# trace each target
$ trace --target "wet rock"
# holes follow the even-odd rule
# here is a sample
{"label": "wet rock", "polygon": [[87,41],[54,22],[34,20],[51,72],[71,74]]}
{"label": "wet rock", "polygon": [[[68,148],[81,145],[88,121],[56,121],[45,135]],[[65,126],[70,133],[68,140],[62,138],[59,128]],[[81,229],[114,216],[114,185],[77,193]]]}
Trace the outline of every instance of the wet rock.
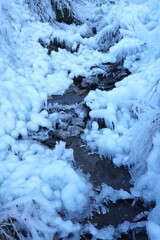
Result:
{"label": "wet rock", "polygon": [[74,83],[77,87],[77,85],[80,87],[84,77],[82,76],[77,76],[79,77],[74,77],[73,81],[74,79]]}
{"label": "wet rock", "polygon": [[78,50],[79,45],[78,44],[76,48],[72,48],[72,47],[67,45],[65,41],[61,41],[56,38],[53,38],[52,41],[51,39],[49,44],[47,44],[41,39],[40,38],[39,42],[41,45],[43,47],[48,49],[48,55],[50,55],[52,51],[58,52],[60,48],[61,49],[67,49],[65,50],[72,52],[70,53],[77,52]]}
{"label": "wet rock", "polygon": [[69,50],[69,47],[65,44],[64,40],[63,42],[58,41],[55,37],[55,39],[53,39],[47,47],[48,49],[48,54],[50,55],[52,51],[58,52],[58,50],[59,48]]}
{"label": "wet rock", "polygon": [[112,89],[115,87],[115,83],[121,80],[125,77],[129,75],[130,73],[128,70],[123,67],[123,62],[120,62],[115,64],[107,63],[102,65],[103,73],[99,74],[95,76],[91,76],[87,78],[82,78],[82,79],[79,83],[79,87],[82,88],[87,88],[91,90],[98,89],[103,90],[107,90],[107,91]]}
{"label": "wet rock", "polygon": [[77,21],[75,19],[73,13],[71,9],[71,6],[68,6],[64,4],[63,5],[60,3],[53,2],[52,5],[53,11],[54,11],[56,16],[56,20],[59,22],[63,22],[67,24],[71,24]]}

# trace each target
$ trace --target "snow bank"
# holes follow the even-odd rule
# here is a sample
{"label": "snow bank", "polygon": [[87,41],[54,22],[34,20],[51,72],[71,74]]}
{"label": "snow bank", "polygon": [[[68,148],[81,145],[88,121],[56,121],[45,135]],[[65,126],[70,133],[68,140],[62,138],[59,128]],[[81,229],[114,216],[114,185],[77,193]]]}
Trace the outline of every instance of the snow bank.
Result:
{"label": "snow bank", "polygon": [[[55,150],[50,150],[37,143],[31,142],[27,140],[17,142],[8,137],[5,140],[6,144],[10,139],[10,149],[7,154],[6,150],[1,147],[1,159],[0,164],[1,174],[0,185],[1,183],[0,194],[1,198],[0,199],[1,209],[0,214],[2,219],[7,220],[7,217],[12,217],[21,223],[32,236],[34,240],[37,233],[37,239],[44,239],[39,236],[48,234],[50,240],[54,235],[55,232],[59,232],[66,236],[71,232],[79,229],[78,224],[72,224],[72,222],[66,219],[71,219],[78,214],[82,214],[89,199],[91,187],[89,183],[87,183],[83,176],[78,175],[72,168],[73,158],[73,151],[65,149],[65,143],[61,142],[56,144]],[[66,220],[61,220],[61,215],[64,215]],[[2,158],[6,153],[5,162]],[[17,231],[19,226],[15,227]]]}
{"label": "snow bank", "polygon": [[[80,172],[78,174],[73,168],[73,151],[65,148],[64,142],[57,143],[54,150],[50,150],[43,146],[39,143],[28,139],[28,133],[34,131],[38,131],[41,126],[49,129],[52,125],[48,116],[47,105],[47,96],[55,94],[63,94],[73,81],[68,74],[70,67],[68,63],[70,56],[72,63],[76,57],[63,50],[49,56],[47,49],[41,46],[40,41],[42,38],[49,42],[50,38],[57,26],[52,26],[47,23],[39,22],[35,16],[30,12],[27,5],[22,0],[15,0],[9,5],[1,0],[0,3],[1,22],[0,39],[1,44],[0,69],[0,80],[1,84],[0,91],[0,180],[0,221],[4,223],[3,235],[7,234],[5,226],[10,223],[21,240],[25,234],[27,239],[53,239],[54,235],[58,233],[60,237],[67,237],[69,233],[78,233],[80,229],[80,225],[72,222],[73,218],[78,215],[82,215],[92,193],[91,186]],[[81,60],[77,60],[75,66],[80,66]],[[85,65],[81,67],[80,71],[84,69]],[[60,38],[63,33],[59,33]]]}
{"label": "snow bank", "polygon": [[[158,42],[159,36],[159,18],[160,14],[159,7],[159,1],[149,1],[133,1],[124,2],[117,4],[107,12],[105,19],[105,24],[114,16],[114,29],[118,28],[121,35],[118,42],[114,41],[113,46],[109,46],[109,54],[115,58],[124,60],[124,66],[131,70],[131,75],[125,78],[116,84],[116,88],[109,92],[99,90],[91,91],[85,99],[87,105],[90,109],[90,116],[92,124],[88,125],[84,132],[84,138],[91,148],[98,151],[101,156],[106,155],[110,157],[117,166],[124,165],[129,166],[134,186],[132,189],[132,196],[141,197],[147,202],[156,201],[156,206],[150,214],[147,228],[150,239],[159,239],[159,225],[158,216],[156,211],[159,205],[159,192],[158,188],[160,179],[159,174],[159,144],[160,140],[159,135],[159,82],[160,70],[159,66],[160,62],[159,46]],[[108,32],[108,28],[106,29],[102,19],[101,22],[104,30]],[[106,126],[101,127],[102,120]],[[115,16],[115,7],[118,13]]]}

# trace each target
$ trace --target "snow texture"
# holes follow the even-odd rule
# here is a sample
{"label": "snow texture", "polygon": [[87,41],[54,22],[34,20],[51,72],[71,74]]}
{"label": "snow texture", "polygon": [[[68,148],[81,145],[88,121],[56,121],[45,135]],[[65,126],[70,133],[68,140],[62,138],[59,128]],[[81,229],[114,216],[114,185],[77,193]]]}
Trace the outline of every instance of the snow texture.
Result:
{"label": "snow texture", "polygon": [[[52,10],[50,0],[32,1],[14,0],[10,2],[0,0],[0,113],[0,221],[7,224],[9,218],[20,239],[52,239],[55,234],[59,233],[60,237],[65,238],[72,232],[75,238],[79,239],[81,225],[72,221],[77,215],[83,214],[91,196],[93,196],[91,185],[84,176],[73,168],[73,153],[71,149],[66,149],[63,142],[57,143],[55,149],[50,150],[36,141],[29,139],[29,132],[36,132],[41,128],[51,129],[55,118],[48,113],[47,98],[52,95],[62,95],[73,82],[74,77],[82,76],[86,78],[105,72],[103,65],[107,63],[114,63],[122,60],[125,66],[132,74],[116,84],[116,88],[108,92],[99,90],[91,91],[85,99],[86,104],[90,109],[90,117],[92,124],[85,128],[83,137],[91,148],[99,152],[100,156],[109,156],[117,166],[127,165],[130,169],[134,186],[131,190],[132,197],[141,197],[146,201],[155,201],[155,207],[148,216],[148,221],[146,225],[149,238],[153,240],[159,239],[160,232],[159,209],[160,203],[159,178],[160,166],[160,142],[159,105],[160,47],[159,43],[160,31],[160,4],[158,0],[128,0],[114,1],[114,5],[108,1],[99,2],[94,1],[82,2],[76,5],[75,1],[66,1],[69,6],[81,24],[77,25],[73,24],[55,23],[55,14]],[[108,187],[103,187],[100,197],[102,201],[105,196],[113,201],[130,197],[127,193],[122,190],[118,192]],[[107,227],[106,231],[100,232],[90,225],[89,229],[95,237],[113,239],[114,231],[113,227]],[[48,54],[47,46],[55,40],[66,45],[67,49],[60,48]],[[104,121],[106,127],[100,128],[100,121]],[[129,229],[127,222],[123,228]],[[23,236],[21,228],[26,232]]]}
{"label": "snow texture", "polygon": [[[92,149],[97,150],[101,156],[109,156],[117,166],[126,165],[130,168],[130,172],[132,176],[132,182],[134,186],[131,190],[132,196],[143,198],[147,202],[154,201],[156,206],[149,215],[149,221],[147,225],[148,235],[150,239],[159,239],[159,230],[158,211],[156,211],[159,205],[159,192],[158,188],[160,179],[159,174],[160,169],[159,160],[159,145],[160,141],[159,130],[159,82],[160,70],[159,66],[160,62],[159,47],[158,41],[159,37],[159,17],[160,13],[159,8],[159,1],[144,1],[132,1],[120,2],[121,10],[118,10],[119,5],[114,5],[110,10],[105,18],[105,22],[109,21],[111,17],[114,17],[114,23],[119,24],[114,26],[114,29],[119,28],[122,37],[109,48],[109,54],[117,59],[122,58],[125,66],[131,71],[131,75],[116,84],[116,88],[109,92],[99,90],[91,91],[88,95],[85,100],[90,109],[90,117],[93,122],[92,126],[85,129],[84,138]],[[104,121],[106,127],[100,128],[101,121]],[[116,18],[114,14],[115,7],[117,9]],[[104,20],[101,20],[102,26]],[[107,25],[107,32],[109,26]]]}

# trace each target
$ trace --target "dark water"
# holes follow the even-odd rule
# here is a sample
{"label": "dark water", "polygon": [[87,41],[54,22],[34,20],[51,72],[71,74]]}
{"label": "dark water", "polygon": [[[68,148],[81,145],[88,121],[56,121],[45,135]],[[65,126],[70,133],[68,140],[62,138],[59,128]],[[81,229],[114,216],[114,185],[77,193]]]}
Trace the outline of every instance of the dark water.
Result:
{"label": "dark water", "polygon": [[[48,100],[49,113],[57,111],[63,113],[57,121],[56,126],[48,135],[48,138],[43,143],[53,149],[57,140],[62,140],[66,142],[66,147],[74,149],[74,157],[75,161],[74,165],[75,169],[81,169],[82,172],[88,176],[94,190],[100,189],[103,183],[108,185],[117,190],[122,189],[129,192],[131,187],[130,180],[130,175],[128,169],[123,167],[117,168],[109,159],[105,158],[101,159],[97,153],[92,154],[82,140],[80,136],[89,120],[89,110],[85,104],[84,99],[90,90],[98,89],[107,91],[115,87],[115,83],[130,73],[120,65],[116,64],[110,64],[105,68],[108,69],[107,77],[103,76],[97,76],[86,79],[80,76],[74,79],[74,83],[66,92],[63,96],[58,95],[56,96],[51,96]],[[114,202],[105,203],[108,210],[105,214],[99,213],[96,211],[93,212],[93,216],[88,218],[84,218],[82,222],[81,221],[82,226],[89,222],[95,225],[96,228],[101,229],[107,226],[112,225],[116,228],[125,221],[135,223],[135,216],[148,210],[148,207],[144,207],[143,202],[139,199],[133,205],[133,199],[128,199],[126,200],[119,200],[114,203]],[[131,231],[125,235],[121,235],[121,238],[117,238],[115,239],[130,240],[148,240],[144,228],[138,233]],[[80,120],[77,114],[77,108],[85,112],[84,116]],[[92,235],[90,233],[86,233],[80,237],[87,240],[92,239]],[[82,130],[77,131],[77,134],[71,134],[70,129],[77,128]],[[140,219],[137,221],[146,221],[146,217],[144,219]],[[101,128],[105,127],[102,120]]]}
{"label": "dark water", "polygon": [[128,192],[131,186],[129,180],[130,182],[130,175],[127,169],[123,167],[119,168],[116,168],[112,162],[106,158],[102,159],[100,158],[98,154],[88,154],[88,150],[87,149],[84,145],[84,143],[80,137],[70,137],[65,140],[67,144],[67,147],[72,148],[73,148],[74,152],[74,156],[77,166],[78,166],[82,169],[85,174],[89,173],[90,175],[90,180],[93,184],[95,188],[101,184],[101,183],[105,183],[116,189],[120,189],[122,188]]}
{"label": "dark water", "polygon": [[[109,159],[105,158],[101,159],[98,154],[91,154],[80,137],[80,133],[76,136],[70,136],[63,139],[66,143],[66,147],[74,149],[74,155],[75,163],[74,167],[78,169],[79,168],[84,172],[82,173],[89,175],[89,179],[93,185],[94,189],[98,188],[102,183],[104,183],[118,190],[122,188],[124,190],[129,192],[131,187],[130,180],[130,175],[128,169],[123,167],[117,168]],[[100,214],[94,211],[92,218],[88,218],[84,219],[82,224],[89,222],[95,225],[99,229],[101,229],[108,225],[112,225],[116,227],[121,224],[125,221],[134,222],[134,217],[138,214],[147,210],[149,210],[143,206],[143,202],[139,201],[133,205],[133,200],[119,200],[115,202],[116,203],[111,202],[107,204],[108,212],[105,214]],[[83,100],[87,93],[84,91],[80,95],[76,88],[76,91],[69,91],[62,96],[54,96],[48,100],[48,104],[52,105],[57,104],[64,106],[74,104],[76,103],[77,105],[83,102]],[[130,240],[128,239],[139,240],[146,240],[148,239],[143,228],[143,231],[137,234],[137,233],[130,232],[126,235],[123,236],[119,239]],[[53,147],[55,143],[56,139],[56,135],[51,135],[44,143],[50,147]],[[82,236],[82,239],[91,239],[91,234]],[[83,120],[87,122],[88,118]]]}
{"label": "dark water", "polygon": [[[110,160],[106,158],[101,160],[97,154],[88,154],[88,151],[83,142],[79,137],[72,137],[66,139],[67,147],[71,147],[74,151],[74,158],[77,166],[81,168],[85,174],[90,174],[90,180],[95,188],[99,186],[104,183],[118,190],[122,188],[124,190],[129,192],[131,186],[130,181],[130,175],[127,168],[122,167],[118,168],[114,166],[114,165]],[[95,225],[99,229],[106,227],[104,226],[112,225],[116,227],[120,224],[126,221],[132,222],[136,215],[147,210],[147,208],[143,206],[143,202],[139,201],[135,204],[133,204],[133,200],[119,200],[115,202],[117,203],[110,202],[107,204],[108,212],[105,214],[100,214],[95,212],[92,218],[86,220]],[[136,240],[146,240],[148,239],[144,231],[138,234],[134,234]],[[127,240],[132,239],[132,232],[127,235],[123,235],[121,239]]]}
{"label": "dark water", "polygon": [[48,104],[52,104],[58,102],[58,104],[69,105],[73,104],[77,104],[83,101],[85,96],[87,96],[87,93],[83,94],[84,95],[78,94],[77,94],[74,92],[67,92],[66,94],[65,92],[65,97],[60,95],[56,95],[49,99],[48,100]]}

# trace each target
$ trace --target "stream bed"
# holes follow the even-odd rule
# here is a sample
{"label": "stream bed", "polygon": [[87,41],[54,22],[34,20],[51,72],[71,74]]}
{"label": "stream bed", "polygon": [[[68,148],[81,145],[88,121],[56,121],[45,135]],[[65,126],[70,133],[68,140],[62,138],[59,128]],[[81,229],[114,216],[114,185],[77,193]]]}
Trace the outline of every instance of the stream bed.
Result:
{"label": "stream bed", "polygon": [[[130,189],[132,186],[130,183],[130,175],[128,169],[123,167],[116,168],[110,159],[99,157],[98,153],[93,153],[82,140],[81,135],[89,119],[89,110],[85,104],[84,99],[90,90],[96,88],[107,90],[113,88],[115,83],[101,77],[100,80],[94,78],[87,81],[82,78],[75,79],[74,84],[68,89],[64,95],[51,96],[48,100],[48,112],[54,125],[53,129],[47,132],[47,137],[43,140],[40,141],[50,148],[54,148],[56,141],[60,140],[65,141],[67,148],[72,148],[74,152],[74,160],[75,158],[74,168],[79,169],[85,174],[86,174],[92,184],[95,191],[99,191],[101,185],[106,184],[114,189],[118,190],[122,189],[130,193]],[[141,199],[134,201],[134,199],[128,199],[124,200],[120,199],[115,202],[107,202],[107,212],[104,214],[94,211],[91,217],[83,219],[82,224],[90,223],[94,224],[96,228],[101,229],[110,225],[116,227],[126,221],[133,223],[136,221],[135,218],[138,214],[149,211],[149,206],[145,206]],[[147,238],[144,227],[138,231],[134,230],[130,231],[116,239],[131,240],[147,240]],[[92,237],[90,233],[85,233],[81,239],[91,239]],[[146,221],[147,217],[141,218],[137,221]],[[127,73],[122,70],[123,75]]]}

